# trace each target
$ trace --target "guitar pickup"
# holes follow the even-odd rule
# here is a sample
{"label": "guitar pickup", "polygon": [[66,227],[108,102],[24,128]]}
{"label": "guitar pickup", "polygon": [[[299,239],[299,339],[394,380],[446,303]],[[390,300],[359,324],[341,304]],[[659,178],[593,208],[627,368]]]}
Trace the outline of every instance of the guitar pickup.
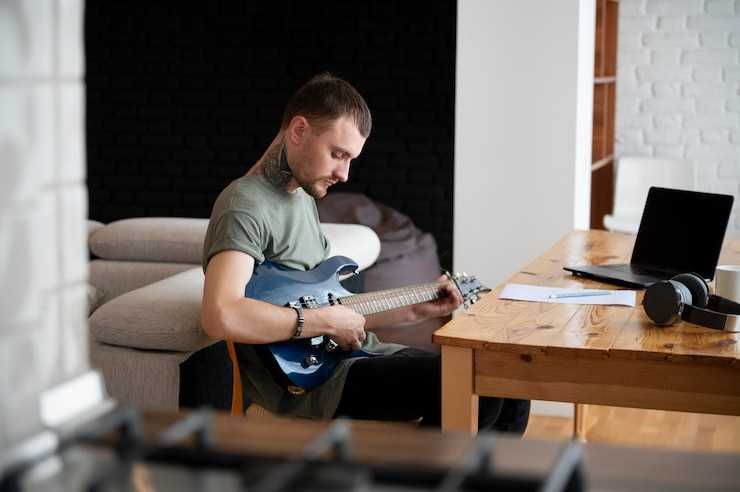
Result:
{"label": "guitar pickup", "polygon": [[313,296],[301,296],[298,300],[303,308],[310,309],[318,308],[319,306],[318,302],[316,300]]}

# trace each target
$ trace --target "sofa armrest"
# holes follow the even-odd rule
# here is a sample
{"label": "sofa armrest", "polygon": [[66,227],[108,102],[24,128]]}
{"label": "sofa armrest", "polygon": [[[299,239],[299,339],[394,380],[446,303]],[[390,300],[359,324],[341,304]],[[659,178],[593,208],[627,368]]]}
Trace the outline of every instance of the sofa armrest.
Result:
{"label": "sofa armrest", "polygon": [[148,350],[163,350],[185,352],[194,351],[216,342],[205,334],[201,328],[201,307],[204,277],[202,270],[198,267],[197,267],[124,294],[98,308],[89,319],[90,332],[93,340],[104,344]]}

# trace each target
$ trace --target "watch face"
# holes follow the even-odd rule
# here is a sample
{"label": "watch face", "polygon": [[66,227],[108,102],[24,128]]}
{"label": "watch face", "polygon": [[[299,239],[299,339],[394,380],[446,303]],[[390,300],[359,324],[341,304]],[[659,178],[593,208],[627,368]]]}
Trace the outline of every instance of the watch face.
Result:
{"label": "watch face", "polygon": [[655,324],[662,325],[671,325],[679,319],[682,306],[681,300],[676,288],[667,281],[659,281],[647,288],[643,301],[643,306],[647,315]]}

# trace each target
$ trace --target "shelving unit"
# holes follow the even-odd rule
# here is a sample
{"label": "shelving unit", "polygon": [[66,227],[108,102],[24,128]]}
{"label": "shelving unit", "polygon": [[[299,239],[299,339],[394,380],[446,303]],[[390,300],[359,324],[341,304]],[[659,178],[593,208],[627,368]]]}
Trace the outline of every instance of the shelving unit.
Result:
{"label": "shelving unit", "polygon": [[591,180],[591,204],[590,225],[592,229],[604,229],[603,216],[612,212],[614,191],[614,145],[615,123],[616,79],[618,0],[596,0],[596,18],[594,76],[592,155]]}

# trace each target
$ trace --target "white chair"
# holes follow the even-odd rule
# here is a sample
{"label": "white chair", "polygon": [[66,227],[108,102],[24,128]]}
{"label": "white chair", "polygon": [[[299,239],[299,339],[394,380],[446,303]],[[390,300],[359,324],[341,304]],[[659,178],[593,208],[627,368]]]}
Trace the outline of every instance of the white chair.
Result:
{"label": "white chair", "polygon": [[645,157],[623,157],[617,162],[613,213],[605,215],[603,221],[607,230],[616,232],[637,233],[649,189],[652,186],[690,190],[694,190],[694,169],[691,162],[682,160]]}

